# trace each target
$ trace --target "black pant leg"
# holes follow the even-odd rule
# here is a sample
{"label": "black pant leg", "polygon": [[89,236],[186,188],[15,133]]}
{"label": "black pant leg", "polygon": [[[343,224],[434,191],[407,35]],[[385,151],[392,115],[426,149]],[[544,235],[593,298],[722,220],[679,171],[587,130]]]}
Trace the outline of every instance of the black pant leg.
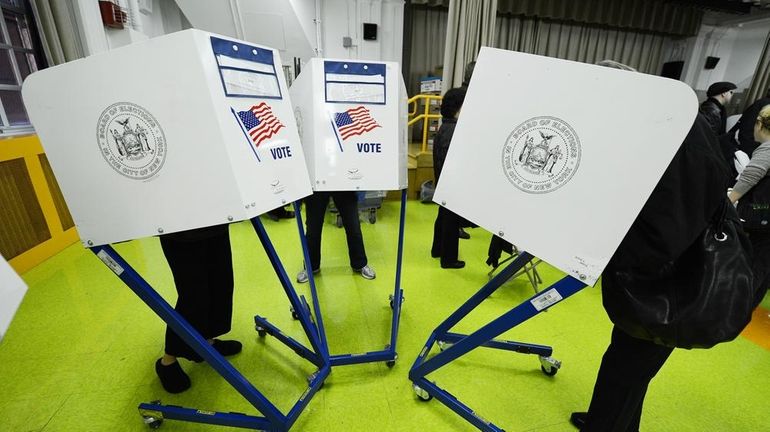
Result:
{"label": "black pant leg", "polygon": [[760,302],[770,285],[770,233],[751,233],[750,236],[753,252],[752,270],[754,275],[754,283],[759,287],[758,294],[757,303]]}
{"label": "black pant leg", "polygon": [[441,264],[451,264],[458,261],[459,237],[460,220],[459,216],[444,207],[440,207],[439,212],[443,212],[441,228]]}
{"label": "black pant leg", "polygon": [[324,217],[331,192],[315,192],[305,199],[306,221],[306,235],[311,264],[313,271],[320,269],[321,259],[321,241]]}
{"label": "black pant leg", "polygon": [[356,192],[352,191],[339,191],[332,194],[335,205],[341,216],[346,235],[349,257],[350,266],[354,269],[360,269],[367,265],[368,262],[365,250],[358,212],[358,201]]}
{"label": "black pant leg", "polygon": [[[199,239],[187,241],[181,241],[171,236],[160,236],[161,246],[174,278],[174,283],[178,296],[175,309],[190,325],[203,335],[208,330],[208,312],[210,297],[208,286],[207,263],[208,255],[207,250],[208,246],[206,239]],[[165,352],[171,356],[190,358],[197,358],[198,356],[171,328],[167,326],[165,337]]]}
{"label": "black pant leg", "polygon": [[441,256],[442,237],[443,217],[444,213],[440,205],[437,210],[437,215],[434,223],[433,240],[431,250],[431,256],[436,257]]}
{"label": "black pant leg", "polygon": [[208,246],[207,250],[209,301],[209,307],[208,324],[203,336],[208,339],[214,338],[229,332],[231,328],[233,304],[233,291],[234,283],[231,246],[228,226],[224,225],[222,230],[213,237],[207,240]]}
{"label": "black pant leg", "polygon": [[649,384],[668,358],[673,349],[632,337],[614,326],[611,342],[602,360],[583,432],[638,432],[644,398]]}

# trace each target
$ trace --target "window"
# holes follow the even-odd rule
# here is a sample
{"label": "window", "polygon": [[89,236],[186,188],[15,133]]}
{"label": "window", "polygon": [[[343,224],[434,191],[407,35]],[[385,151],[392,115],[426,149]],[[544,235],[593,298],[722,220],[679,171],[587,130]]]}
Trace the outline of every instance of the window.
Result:
{"label": "window", "polygon": [[0,73],[0,135],[7,135],[33,132],[21,96],[21,85],[24,79],[30,74],[46,66],[39,49],[40,45],[28,0],[0,0]]}

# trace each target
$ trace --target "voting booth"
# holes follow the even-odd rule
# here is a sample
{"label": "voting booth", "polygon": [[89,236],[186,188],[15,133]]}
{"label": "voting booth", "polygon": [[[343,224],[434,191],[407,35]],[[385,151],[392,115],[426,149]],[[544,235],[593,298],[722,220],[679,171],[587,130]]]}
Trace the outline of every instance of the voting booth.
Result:
{"label": "voting booth", "polygon": [[311,193],[310,185],[277,50],[243,43],[195,30],[188,30],[85,58],[33,74],[25,81],[23,91],[25,104],[60,185],[83,242],[91,246],[249,219]]}
{"label": "voting booth", "polygon": [[266,417],[236,416],[154,404],[141,404],[149,423],[169,418],[228,425],[247,425],[256,429],[285,430],[294,421],[329,371],[309,315],[300,316],[313,349],[309,349],[292,340],[285,341],[320,369],[291,415],[283,415],[229,364],[136,273],[108,244],[115,242],[246,220],[251,220],[293,306],[302,304],[292,287],[257,215],[299,199],[312,192],[278,50],[196,30],[187,30],[95,55],[38,72],[24,80],[23,99],[71,212],[82,241],[190,345]]}
{"label": "voting booth", "polygon": [[27,291],[27,286],[6,260],[0,255],[0,296],[3,300],[0,304],[0,342],[6,333],[11,322]]}
{"label": "voting booth", "polygon": [[399,190],[407,187],[407,96],[399,64],[394,62],[373,62],[313,58],[306,65],[291,87],[292,102],[314,191],[375,190]]}
{"label": "voting booth", "polygon": [[[383,361],[391,368],[397,359],[396,344],[403,292],[400,287],[407,181],[407,94],[399,64],[394,62],[313,58],[306,65],[291,87],[292,102],[311,181],[314,191],[352,191],[401,190],[401,205],[394,292],[389,297],[392,314],[390,340],[385,349],[357,354],[330,355],[331,366]],[[315,284],[312,272],[308,272],[311,293],[315,293]],[[314,308],[320,309],[317,296],[313,295]],[[326,340],[322,323],[319,328],[322,340]]]}
{"label": "voting booth", "polygon": [[[538,355],[543,373],[554,376],[562,364],[552,357],[552,347],[498,340],[497,336],[596,282],[691,128],[697,113],[697,99],[692,89],[681,82],[645,74],[491,48],[482,48],[457,124],[434,201],[512,243],[524,252],[433,331],[409,374],[418,396],[425,400],[435,397],[483,431],[502,431],[424,376],[480,346]],[[449,330],[535,256],[564,272],[567,276],[470,335],[453,333]],[[442,350],[430,359],[426,357],[435,343]]]}

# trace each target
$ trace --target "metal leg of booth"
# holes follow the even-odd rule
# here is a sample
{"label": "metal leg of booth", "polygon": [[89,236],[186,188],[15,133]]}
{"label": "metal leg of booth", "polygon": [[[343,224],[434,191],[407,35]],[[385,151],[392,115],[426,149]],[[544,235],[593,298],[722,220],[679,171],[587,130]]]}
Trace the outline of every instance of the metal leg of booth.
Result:
{"label": "metal leg of booth", "polygon": [[[584,288],[586,285],[568,275],[469,335],[448,332],[453,327],[500,287],[505,282],[531,261],[533,256],[522,251],[517,258],[492,279],[434,330],[410,370],[409,377],[413,383],[414,389],[420,399],[429,400],[434,397],[482,431],[487,432],[499,432],[503,430],[481,416],[454,396],[425,377],[431,373],[480,346],[539,356],[541,369],[547,376],[555,375],[562,363],[552,358],[552,348],[548,346],[494,339],[498,336]],[[440,351],[428,359],[428,356],[434,344],[439,345]]]}
{"label": "metal leg of booth", "polygon": [[[332,367],[345,365],[378,362],[384,362],[389,367],[393,367],[398,357],[396,349],[402,304],[404,300],[403,291],[401,287],[401,275],[403,256],[403,247],[405,224],[407,190],[403,189],[401,194],[400,217],[397,251],[396,273],[393,293],[389,297],[389,303],[392,310],[391,329],[390,340],[383,350],[371,351],[360,354],[346,354],[330,355],[330,362]],[[328,353],[328,345],[323,324],[321,320],[320,306],[315,286],[314,278],[312,272],[307,272],[310,284],[312,301],[314,308],[319,333]],[[306,268],[310,268],[309,262],[309,255],[305,255]]]}
{"label": "metal leg of booth", "polygon": [[[314,350],[309,349],[287,336],[280,340],[288,345],[300,355],[317,366],[318,370],[309,376],[307,389],[286,416],[259,391],[236,369],[222,356],[139,275],[110,245],[91,247],[92,252],[98,256],[120,279],[238,392],[261,413],[263,417],[234,413],[217,412],[162,404],[158,401],[139,404],[139,410],[145,421],[152,428],[158,427],[164,419],[169,419],[279,432],[288,431],[331,372],[328,357],[319,350],[323,345],[318,337],[318,333],[305,312],[299,312],[299,318],[305,328],[309,340]],[[285,272],[280,273],[282,266],[275,267],[292,303],[299,305],[299,299],[288,281]],[[263,231],[266,241],[262,242],[272,260],[278,258],[268,238]]]}
{"label": "metal leg of booth", "polygon": [[[286,272],[260,219],[256,216],[251,222],[261,242],[290,302],[294,317],[299,320],[312,347],[312,351],[282,332],[265,318],[258,315],[254,317],[257,332],[261,336],[269,334],[288,346],[301,356],[316,364],[319,368],[328,362],[327,348],[317,325],[312,319],[304,297],[297,294]],[[299,235],[304,255],[308,255],[307,244],[301,228],[302,222],[298,203],[294,203],[295,209],[295,216],[299,227]],[[320,315],[316,314],[316,320],[321,323]],[[314,285],[310,288],[314,290]]]}
{"label": "metal leg of booth", "polygon": [[[537,270],[537,266],[542,262],[538,259],[536,259],[531,261],[510,278],[514,279],[525,273],[526,274],[535,293],[539,293],[538,285],[542,283],[542,280]],[[500,261],[498,265],[490,270],[487,274],[491,279],[496,271],[506,263],[516,258],[520,253],[515,245],[513,245],[513,253],[501,261]]]}

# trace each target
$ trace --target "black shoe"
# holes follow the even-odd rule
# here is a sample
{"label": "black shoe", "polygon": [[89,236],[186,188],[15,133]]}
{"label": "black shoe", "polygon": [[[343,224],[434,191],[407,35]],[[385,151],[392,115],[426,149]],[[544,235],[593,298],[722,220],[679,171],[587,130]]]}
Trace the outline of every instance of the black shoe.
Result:
{"label": "black shoe", "polygon": [[460,228],[459,231],[459,238],[462,239],[470,239],[470,234],[466,232],[463,228]]}
{"label": "black shoe", "polygon": [[448,263],[441,263],[441,267],[445,269],[459,269],[464,267],[466,262],[462,261],[458,261],[460,260]]}
{"label": "black shoe", "polygon": [[160,358],[158,359],[155,365],[156,372],[164,389],[170,393],[180,393],[190,388],[191,382],[187,374],[183,370],[177,361],[169,365],[163,365]]}
{"label": "black shoe", "polygon": [[191,350],[189,353],[181,355],[175,355],[175,357],[179,358],[183,358],[196,363],[200,363],[204,361],[204,359],[199,355],[193,351]]}
{"label": "black shoe", "polygon": [[273,211],[270,211],[264,214],[271,220],[274,221],[278,221],[280,218],[280,216]]}
{"label": "black shoe", "polygon": [[234,340],[224,340],[214,339],[212,346],[220,354],[225,357],[234,355],[240,353],[242,350],[242,345],[240,341]]}
{"label": "black shoe", "polygon": [[573,412],[570,416],[570,423],[574,426],[580,431],[585,425],[587,417],[587,412]]}
{"label": "black shoe", "polygon": [[295,218],[295,214],[294,211],[288,210],[289,211],[285,210],[284,211],[279,217],[283,219],[291,219]]}
{"label": "black shoe", "polygon": [[440,257],[440,253],[438,253],[431,251],[431,257],[434,258],[438,258]]}
{"label": "black shoe", "polygon": [[[224,340],[214,339],[214,342],[210,345],[215,349],[223,356],[231,356],[240,353],[242,349],[242,345],[239,341],[231,340]],[[204,359],[192,350],[191,352],[183,355],[178,355],[177,357],[186,359],[196,363],[201,363]]]}

